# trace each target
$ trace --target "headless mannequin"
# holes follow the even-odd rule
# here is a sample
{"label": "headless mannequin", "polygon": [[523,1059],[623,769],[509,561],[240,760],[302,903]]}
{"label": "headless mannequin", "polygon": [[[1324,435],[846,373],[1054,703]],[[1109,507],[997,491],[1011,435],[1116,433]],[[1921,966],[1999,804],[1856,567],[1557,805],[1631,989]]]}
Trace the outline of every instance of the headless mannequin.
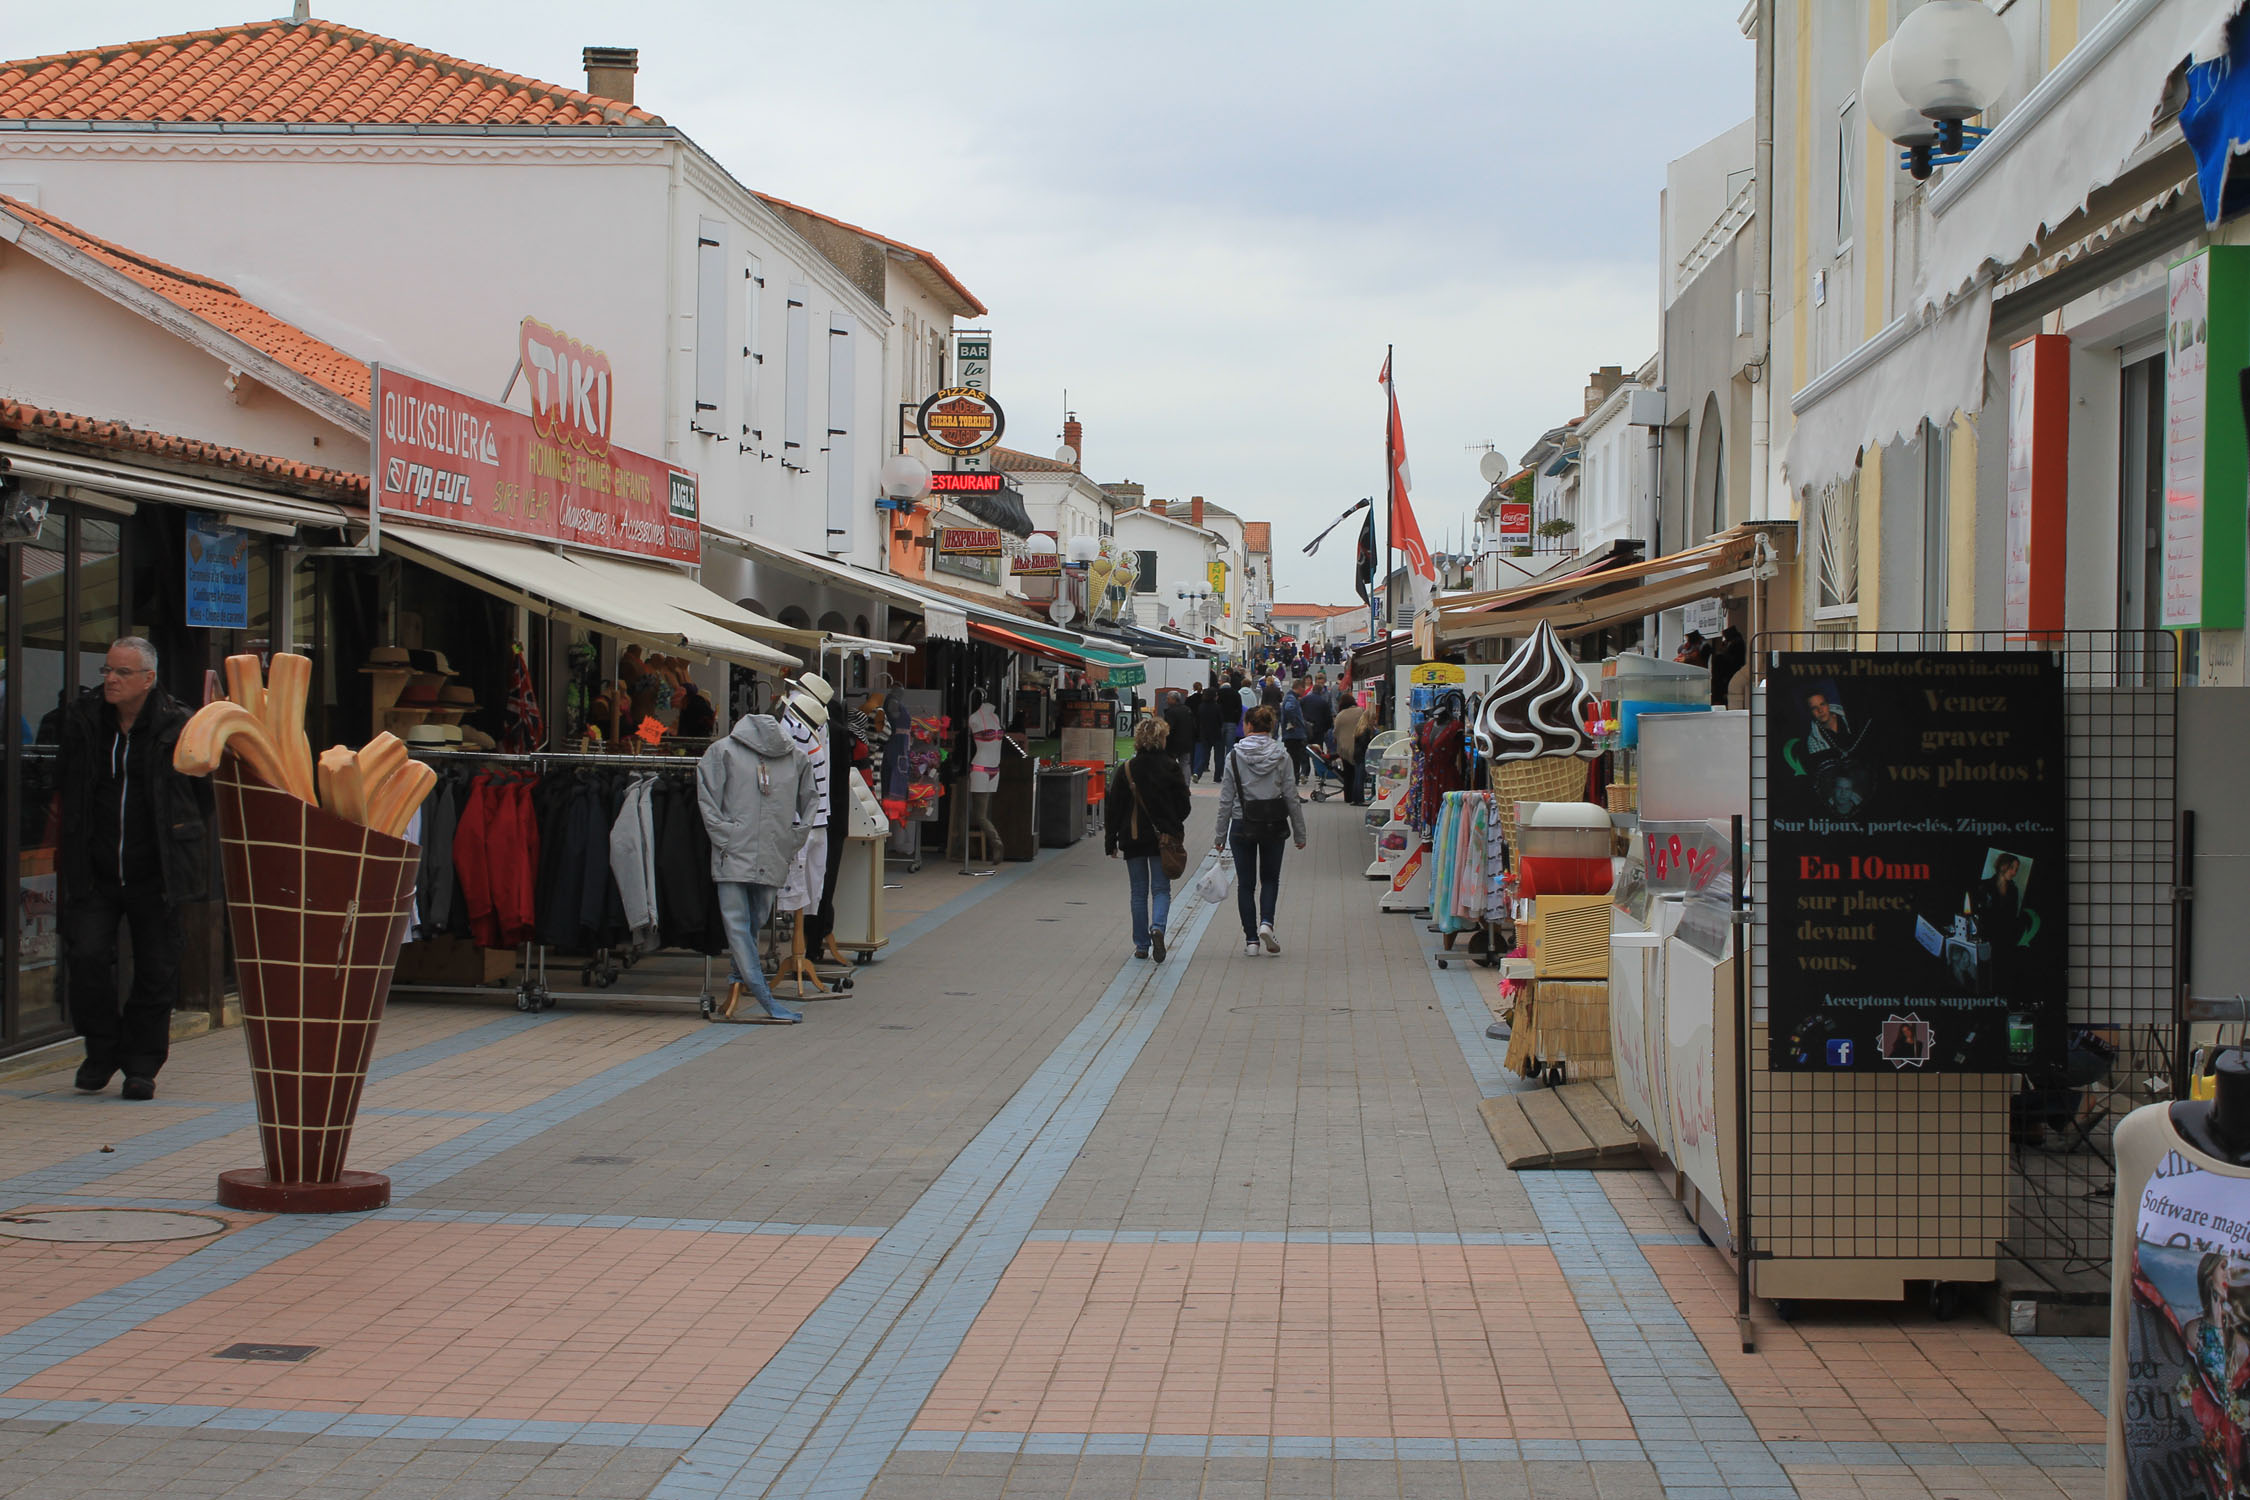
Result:
{"label": "headless mannequin", "polygon": [[2215,1097],[2209,1101],[2195,1100],[2176,1102],[2170,1106],[2170,1122],[2180,1136],[2202,1154],[2250,1170],[2250,1059],[2240,1047],[2221,1052],[2214,1065]]}
{"label": "headless mannequin", "polygon": [[[975,738],[978,716],[991,709],[993,700],[982,688],[973,691],[970,726],[972,767],[965,781],[969,789],[969,812],[963,829],[961,874],[988,874],[996,873],[1004,856],[1004,846],[999,830],[991,818],[990,809],[997,782],[997,758],[991,769],[992,787],[980,790],[977,786],[979,775],[975,765],[979,743]],[[984,854],[992,863],[991,870],[973,871],[970,860],[970,834],[971,830],[982,830]],[[997,724],[996,711],[992,719]]]}

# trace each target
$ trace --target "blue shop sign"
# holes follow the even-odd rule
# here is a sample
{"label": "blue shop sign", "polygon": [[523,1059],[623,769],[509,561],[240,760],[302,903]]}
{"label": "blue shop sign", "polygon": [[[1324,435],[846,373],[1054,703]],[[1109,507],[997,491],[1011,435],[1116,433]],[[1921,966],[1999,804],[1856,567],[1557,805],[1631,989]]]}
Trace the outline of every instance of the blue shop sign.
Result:
{"label": "blue shop sign", "polygon": [[247,629],[249,622],[249,562],[252,539],[250,532],[199,512],[187,516],[185,582],[187,623],[192,627],[223,629]]}

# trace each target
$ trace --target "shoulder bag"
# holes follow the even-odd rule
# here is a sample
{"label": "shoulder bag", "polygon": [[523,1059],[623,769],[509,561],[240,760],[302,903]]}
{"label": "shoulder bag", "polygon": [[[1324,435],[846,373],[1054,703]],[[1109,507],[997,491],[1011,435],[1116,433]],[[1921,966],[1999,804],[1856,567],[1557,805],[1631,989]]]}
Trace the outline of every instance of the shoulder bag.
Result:
{"label": "shoulder bag", "polygon": [[1251,798],[1247,794],[1237,748],[1229,758],[1235,781],[1239,811],[1238,816],[1248,834],[1255,839],[1269,838],[1287,832],[1291,825],[1288,799],[1284,797]]}
{"label": "shoulder bag", "polygon": [[[1157,830],[1158,853],[1162,868],[1168,880],[1176,880],[1183,875],[1188,864],[1188,852],[1180,836]],[[1134,801],[1136,821],[1147,818],[1146,810],[1133,773],[1130,760],[1123,769]]]}

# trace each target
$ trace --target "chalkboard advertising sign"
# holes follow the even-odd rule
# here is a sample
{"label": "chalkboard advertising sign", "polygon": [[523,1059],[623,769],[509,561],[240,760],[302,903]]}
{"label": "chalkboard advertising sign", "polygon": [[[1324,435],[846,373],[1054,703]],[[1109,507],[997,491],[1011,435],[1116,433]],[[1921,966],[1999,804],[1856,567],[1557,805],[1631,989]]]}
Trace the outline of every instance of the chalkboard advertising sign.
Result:
{"label": "chalkboard advertising sign", "polygon": [[2069,877],[2066,867],[2063,675],[2059,660],[2044,653],[1784,653],[1766,683],[1767,832],[1770,1052],[1776,1070],[2008,1072],[2063,1056]]}

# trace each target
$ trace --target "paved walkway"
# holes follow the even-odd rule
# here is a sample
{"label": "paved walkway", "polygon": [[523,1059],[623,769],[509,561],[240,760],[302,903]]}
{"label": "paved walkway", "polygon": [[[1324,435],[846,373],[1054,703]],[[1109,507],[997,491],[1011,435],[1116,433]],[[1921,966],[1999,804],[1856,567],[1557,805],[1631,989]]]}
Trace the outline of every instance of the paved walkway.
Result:
{"label": "paved walkway", "polygon": [[1435,970],[1420,922],[1376,913],[1357,808],[1312,807],[1313,846],[1287,866],[1278,957],[1244,958],[1234,915],[1182,900],[1166,965],[1130,959],[1122,873],[1093,842],[972,881],[937,863],[902,881],[892,950],[801,1028],[707,1027],[676,999],[519,1014],[490,1005],[399,1001],[386,1021],[352,1163],[392,1173],[395,1203],[378,1214],[301,1221],[216,1212],[214,1174],[257,1159],[239,1038],[219,1033],[178,1047],[154,1105],[75,1096],[63,1072],[0,1087],[0,1209],[150,1206],[211,1214],[214,1233],[197,1241],[87,1247],[0,1241],[0,1497],[252,1495],[274,1500],[524,1497],[1243,1500],[1264,1496],[1730,1500],[2096,1495],[2100,1343],[2016,1340],[1988,1327],[1872,1312],[1783,1326],[1762,1311],[1757,1356],[1736,1348],[1725,1268],[1646,1173],[1509,1173],[1476,1115],[1479,1098],[1515,1085],[1482,1035],[1484,970]]}

